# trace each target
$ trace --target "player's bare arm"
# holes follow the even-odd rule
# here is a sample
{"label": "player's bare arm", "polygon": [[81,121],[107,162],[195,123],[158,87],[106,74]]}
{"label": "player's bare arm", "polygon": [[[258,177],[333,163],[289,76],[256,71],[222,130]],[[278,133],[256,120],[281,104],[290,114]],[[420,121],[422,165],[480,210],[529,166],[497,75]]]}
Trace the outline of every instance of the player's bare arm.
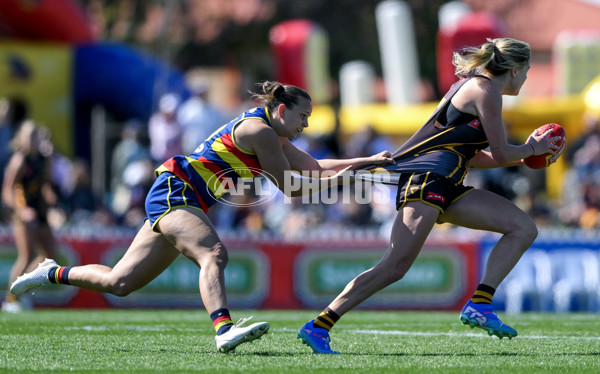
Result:
{"label": "player's bare arm", "polygon": [[234,137],[237,145],[243,149],[249,152],[255,153],[261,166],[270,178],[274,178],[273,182],[280,186],[284,185],[285,172],[290,170],[290,164],[284,154],[279,142],[279,138],[273,129],[260,120],[248,119],[241,123],[234,131]]}
{"label": "player's bare arm", "polygon": [[15,185],[21,180],[24,166],[25,158],[23,154],[19,152],[15,152],[10,159],[6,169],[2,187],[2,199],[6,206],[10,208],[15,208],[14,203],[15,205],[14,189]]}
{"label": "player's bare arm", "polygon": [[501,91],[490,83],[482,86],[482,90],[481,94],[476,96],[474,100],[478,115],[481,121],[488,140],[492,156],[500,164],[508,164],[532,155],[532,150],[530,146],[526,145],[513,145],[508,143],[507,139],[505,126],[502,119],[502,98]]}
{"label": "player's bare arm", "polygon": [[292,170],[305,170],[321,172],[326,170],[329,171],[339,171],[347,168],[356,169],[371,165],[385,163],[394,163],[390,157],[392,153],[386,150],[374,155],[367,157],[363,157],[348,159],[328,159],[316,160],[308,153],[294,146],[288,139],[280,138],[282,149],[291,166]]}

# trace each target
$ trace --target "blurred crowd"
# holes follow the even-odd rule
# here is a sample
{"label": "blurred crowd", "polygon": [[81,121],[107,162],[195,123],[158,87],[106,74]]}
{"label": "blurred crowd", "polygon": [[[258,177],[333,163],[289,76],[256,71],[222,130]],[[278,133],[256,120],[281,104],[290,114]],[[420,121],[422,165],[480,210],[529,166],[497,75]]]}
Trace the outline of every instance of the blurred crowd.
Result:
{"label": "blurred crowd", "polygon": [[[148,121],[130,120],[119,124],[120,136],[107,151],[110,156],[105,193],[99,197],[92,188],[90,161],[82,159],[70,159],[53,148],[50,132],[44,139],[42,155],[52,162],[50,182],[57,197],[48,213],[48,220],[54,229],[78,227],[127,227],[136,229],[143,224],[145,216],[144,203],[145,197],[154,180],[154,169],[171,156],[190,153],[217,129],[239,113],[226,112],[208,102],[207,86],[194,87],[191,98],[181,101],[175,94],[166,94],[160,99],[157,110]],[[290,238],[299,238],[309,230],[374,230],[387,231],[395,213],[395,186],[374,185],[364,181],[316,196],[289,199],[276,190],[265,177],[261,190],[227,198],[227,204],[217,204],[208,212],[214,224],[221,232],[266,232]],[[563,180],[551,183],[561,183],[561,196],[548,196],[545,170],[533,170],[524,166],[483,170],[470,170],[465,184],[494,191],[511,200],[533,216],[540,226],[577,227],[587,229],[600,228],[600,126],[599,115],[586,114],[582,136],[568,142],[562,162],[566,167]],[[337,131],[323,136],[303,135],[293,142],[316,158],[348,158],[371,155],[386,149],[394,151],[403,140],[378,133],[367,122],[362,131],[351,135],[345,135]],[[9,144],[21,123],[27,119],[26,109],[17,102],[1,99],[0,104],[0,162],[3,172],[11,155]],[[0,215],[2,225],[10,225],[10,210],[3,205]],[[274,196],[267,199],[260,192],[271,191]]]}

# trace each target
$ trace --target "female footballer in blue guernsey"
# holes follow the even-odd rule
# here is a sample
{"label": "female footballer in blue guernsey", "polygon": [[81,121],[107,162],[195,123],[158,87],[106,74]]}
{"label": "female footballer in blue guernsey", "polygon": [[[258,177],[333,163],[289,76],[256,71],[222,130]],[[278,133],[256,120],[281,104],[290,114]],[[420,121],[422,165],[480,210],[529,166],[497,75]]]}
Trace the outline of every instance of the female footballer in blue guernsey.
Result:
{"label": "female footballer in blue guernsey", "polygon": [[[199,284],[202,301],[213,322],[216,332],[216,343],[218,351],[229,352],[240,344],[259,338],[270,329],[266,321],[243,327],[244,318],[234,326],[228,308],[224,283],[224,272],[228,259],[227,250],[205,213],[238,178],[250,178],[263,172],[283,191],[293,196],[316,192],[319,188],[333,186],[342,181],[344,171],[351,168],[361,168],[371,164],[392,163],[389,150],[369,157],[341,160],[317,160],[291,143],[308,125],[308,119],[312,112],[312,102],[308,93],[299,87],[272,82],[263,82],[262,93],[254,95],[265,105],[247,111],[215,132],[189,156],[176,156],[166,161],[156,170],[157,178],[146,199],[147,220],[141,228],[123,257],[113,268],[99,264],[68,267],[59,266],[53,259],[46,259],[37,269],[18,278],[11,286],[11,293],[18,294],[51,283],[66,284],[90,290],[124,296],[146,285],[160,274],[182,253],[200,267]],[[301,179],[309,188],[298,188],[286,192],[286,175],[290,170],[319,172],[321,182],[316,183],[308,178]]]}
{"label": "female footballer in blue guernsey", "polygon": [[[430,119],[404,144],[393,155],[396,163],[384,169],[400,173],[396,205],[398,212],[392,230],[389,247],[380,262],[351,281],[339,295],[314,319],[306,323],[298,332],[298,337],[316,353],[337,353],[330,348],[330,330],[343,315],[380,290],[404,277],[419,253],[428,235],[436,222],[446,222],[473,229],[490,231],[503,234],[489,255],[483,276],[474,294],[461,311],[460,318],[464,324],[481,328],[501,338],[517,336],[517,332],[500,321],[490,306],[494,292],[537,236],[537,228],[532,218],[508,200],[494,193],[465,186],[463,180],[468,168],[490,168],[521,164],[525,157],[547,153],[555,154],[553,161],[558,157],[556,145],[550,143],[559,137],[549,137],[549,132],[532,138],[527,144],[509,145],[502,117],[502,95],[517,95],[525,81],[530,67],[530,46],[524,42],[508,38],[498,38],[487,42],[479,47],[469,47],[453,56],[457,76],[462,79],[450,89]],[[484,151],[489,145],[490,151]]]}

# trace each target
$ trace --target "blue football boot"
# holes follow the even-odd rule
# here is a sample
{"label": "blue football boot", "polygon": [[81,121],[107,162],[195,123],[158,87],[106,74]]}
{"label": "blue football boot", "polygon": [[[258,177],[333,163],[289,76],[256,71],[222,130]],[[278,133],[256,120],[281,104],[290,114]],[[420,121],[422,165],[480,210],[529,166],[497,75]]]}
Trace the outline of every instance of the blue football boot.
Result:
{"label": "blue football boot", "polygon": [[504,337],[508,337],[510,339],[518,335],[517,331],[511,327],[502,323],[493,310],[490,304],[476,304],[469,300],[463,308],[460,315],[460,319],[463,324],[472,326],[471,328],[477,327],[486,330],[489,335],[495,335],[501,339]]}
{"label": "blue football boot", "polygon": [[330,341],[331,341],[328,330],[321,328],[317,328],[313,327],[314,319],[305,324],[298,332],[297,338],[302,339],[303,344],[310,346],[313,350],[314,353],[327,354],[339,354],[339,352],[331,350],[330,345]]}

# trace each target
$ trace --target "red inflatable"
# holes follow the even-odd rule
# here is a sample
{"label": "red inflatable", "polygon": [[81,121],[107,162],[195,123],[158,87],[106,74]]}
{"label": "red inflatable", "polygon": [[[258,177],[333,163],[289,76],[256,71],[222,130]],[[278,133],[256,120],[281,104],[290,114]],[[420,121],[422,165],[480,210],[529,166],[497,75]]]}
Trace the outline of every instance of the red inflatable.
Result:
{"label": "red inflatable", "polygon": [[67,0],[1,0],[0,5],[0,36],[13,39],[38,40],[76,43],[94,41],[94,36],[82,8],[75,1]]}
{"label": "red inflatable", "polygon": [[454,67],[452,64],[452,58],[453,52],[467,46],[476,46],[485,43],[487,38],[496,38],[506,36],[506,27],[500,18],[490,13],[482,12],[473,12],[460,19],[459,23],[455,27],[444,30],[439,30],[437,37],[437,60],[438,80],[439,90],[443,93],[447,91],[453,83],[457,81],[457,77],[454,74]]}

